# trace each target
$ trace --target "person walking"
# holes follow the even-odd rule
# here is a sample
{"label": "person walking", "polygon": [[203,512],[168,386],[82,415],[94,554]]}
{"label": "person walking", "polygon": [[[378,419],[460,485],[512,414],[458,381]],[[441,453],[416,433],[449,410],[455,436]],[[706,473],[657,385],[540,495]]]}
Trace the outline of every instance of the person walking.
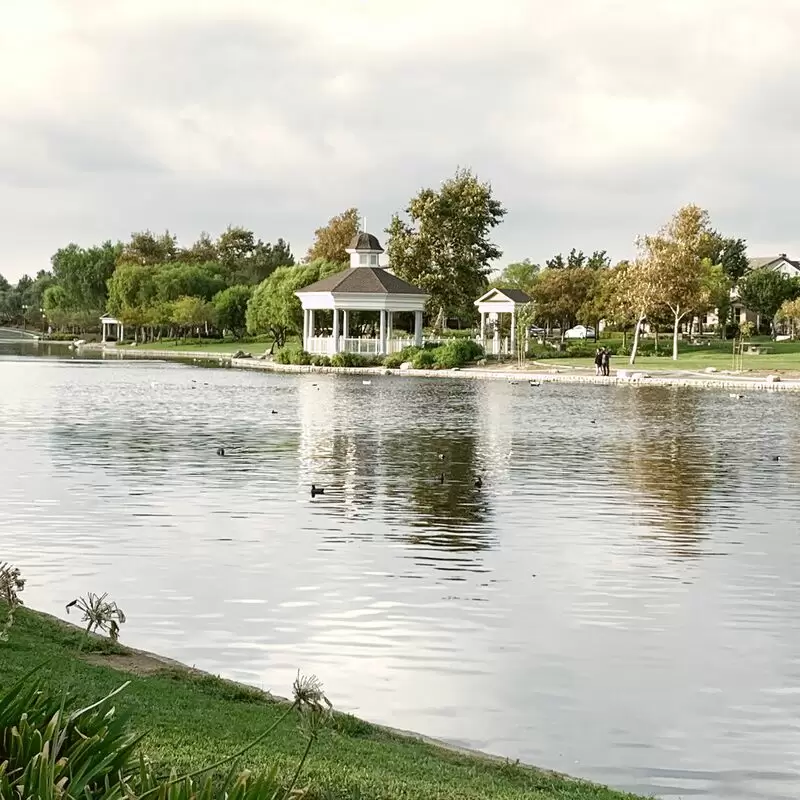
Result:
{"label": "person walking", "polygon": [[610,376],[610,353],[607,347],[603,347],[601,355],[601,370],[603,376]]}
{"label": "person walking", "polygon": [[602,348],[597,347],[594,362],[596,370],[596,376],[600,376],[602,373]]}

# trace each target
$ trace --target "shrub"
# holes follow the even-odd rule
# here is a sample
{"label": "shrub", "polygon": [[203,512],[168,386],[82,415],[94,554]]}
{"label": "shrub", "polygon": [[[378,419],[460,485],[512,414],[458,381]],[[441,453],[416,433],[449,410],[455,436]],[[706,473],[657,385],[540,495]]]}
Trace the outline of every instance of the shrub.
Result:
{"label": "shrub", "polygon": [[430,349],[425,349],[416,353],[413,357],[411,362],[414,369],[427,369],[431,368],[435,365],[437,360],[435,351]]}
{"label": "shrub", "polygon": [[330,360],[331,366],[336,367],[354,367],[367,366],[368,362],[365,357],[349,352],[335,353]]}
{"label": "shrub", "polygon": [[420,348],[413,346],[409,346],[398,352],[385,357],[382,364],[388,368],[395,369],[400,367],[402,363],[411,362],[416,354],[420,352]]}
{"label": "shrub", "polygon": [[438,347],[434,351],[436,365],[445,369],[450,369],[460,367],[483,356],[483,349],[475,340],[461,338],[452,340]]}
{"label": "shrub", "polygon": [[592,342],[580,341],[582,342],[570,342],[566,347],[565,355],[568,357],[593,357],[595,354],[599,344]]}
{"label": "shrub", "polygon": [[280,364],[310,365],[312,361],[311,355],[297,346],[292,346],[281,349],[275,356],[275,361]]}
{"label": "shrub", "polygon": [[331,357],[324,355],[316,355],[311,357],[311,365],[319,367],[327,367],[331,366]]}

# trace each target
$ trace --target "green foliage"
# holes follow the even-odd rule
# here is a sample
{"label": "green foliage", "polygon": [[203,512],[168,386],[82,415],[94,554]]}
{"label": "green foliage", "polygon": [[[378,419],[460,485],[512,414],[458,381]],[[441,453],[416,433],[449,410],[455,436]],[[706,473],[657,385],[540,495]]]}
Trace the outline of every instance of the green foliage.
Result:
{"label": "green foliage", "polygon": [[251,333],[270,333],[279,347],[283,346],[289,334],[300,333],[302,326],[302,309],[299,298],[295,294],[298,290],[342,269],[341,264],[323,261],[315,261],[308,264],[279,268],[256,288],[248,305],[246,315],[247,330]]}
{"label": "green foliage", "polygon": [[525,259],[521,262],[516,262],[507,265],[493,283],[494,287],[518,289],[525,292],[531,296],[541,270],[539,265],[532,263],[529,259]]}
{"label": "green foliage", "polygon": [[474,311],[473,301],[485,291],[491,263],[503,254],[489,238],[490,231],[501,222],[506,212],[501,203],[494,198],[490,184],[481,182],[468,170],[459,169],[453,177],[443,183],[438,191],[429,188],[421,190],[410,202],[406,210],[410,224],[395,213],[387,230],[389,236],[387,250],[394,272],[400,277],[425,290],[430,296],[428,307],[436,319],[436,327],[441,329],[447,316],[472,316]]}
{"label": "green foliage", "polygon": [[383,361],[384,366],[391,369],[397,369],[404,363],[411,362],[416,354],[422,350],[415,346],[409,346],[396,353],[386,356]]}
{"label": "green foliage", "polygon": [[14,624],[16,609],[23,604],[19,596],[25,587],[25,580],[21,575],[21,571],[18,567],[14,567],[8,563],[0,563],[0,604],[4,605],[6,609],[5,620],[0,628],[0,642],[7,641],[10,631]]}
{"label": "green foliage", "polygon": [[311,359],[311,365],[319,367],[331,367],[331,358],[326,355],[314,355]]}
{"label": "green foliage", "polygon": [[278,351],[275,357],[275,361],[280,364],[289,365],[309,365],[313,362],[311,355],[299,346],[290,346],[282,348]]}
{"label": "green foliage", "polygon": [[240,337],[246,328],[246,316],[247,306],[253,291],[252,287],[245,285],[235,285],[224,290],[215,295],[213,299],[214,312],[217,325],[223,330],[231,330],[235,336]]}
{"label": "green foliage", "polygon": [[740,302],[747,308],[761,315],[764,320],[772,322],[782,304],[787,300],[795,299],[800,293],[800,287],[796,281],[788,279],[778,272],[764,268],[753,270],[740,280],[738,288]]}
{"label": "green foliage", "polygon": [[66,605],[67,614],[74,607],[83,614],[82,621],[87,624],[86,632],[91,633],[99,631],[105,631],[113,641],[117,641],[119,637],[119,625],[126,623],[126,616],[116,602],[107,599],[107,593],[99,595],[90,592],[86,596],[75,599]]}
{"label": "green foliage", "polygon": [[461,367],[483,356],[483,349],[476,341],[469,339],[461,339],[448,342],[431,351],[434,357],[436,366],[445,369],[451,369]]}
{"label": "green foliage", "polygon": [[363,367],[368,366],[375,360],[349,352],[341,352],[333,355],[330,359],[331,366],[336,367]]}
{"label": "green foliage", "polygon": [[437,358],[433,350],[429,349],[425,349],[416,353],[411,360],[412,366],[415,369],[432,369],[436,363]]}

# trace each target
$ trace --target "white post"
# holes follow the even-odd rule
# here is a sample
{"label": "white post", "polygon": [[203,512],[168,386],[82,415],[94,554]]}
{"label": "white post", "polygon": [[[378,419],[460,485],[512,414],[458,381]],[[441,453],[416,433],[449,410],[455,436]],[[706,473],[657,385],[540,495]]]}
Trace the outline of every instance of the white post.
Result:
{"label": "white post", "polygon": [[385,350],[386,354],[391,354],[391,344],[393,336],[393,311],[387,311],[387,335],[386,346]]}
{"label": "white post", "polygon": [[415,311],[415,328],[414,343],[416,347],[421,347],[423,338],[423,311]]}
{"label": "white post", "polygon": [[101,321],[102,333],[102,343],[106,343],[106,332],[107,328],[105,319]]}
{"label": "white post", "polygon": [[515,311],[511,311],[510,347],[512,355],[516,355],[516,351],[515,347],[516,341],[516,315]]}
{"label": "white post", "polygon": [[480,341],[481,345],[485,347],[486,315],[484,311],[480,311]]}
{"label": "white post", "polygon": [[308,341],[309,337],[308,332],[308,309],[303,308],[303,331],[302,346],[303,350],[308,350]]}
{"label": "white post", "polygon": [[124,339],[124,324],[120,323],[118,327],[118,341],[123,341]]}
{"label": "white post", "polygon": [[387,313],[384,309],[379,312],[379,340],[377,354],[385,354],[386,350],[385,346],[386,340],[386,321]]}
{"label": "white post", "polygon": [[340,333],[339,322],[339,310],[334,308],[333,313],[333,352],[338,354],[339,350],[339,337]]}
{"label": "white post", "polygon": [[343,309],[342,314],[343,321],[342,328],[342,335],[344,339],[348,339],[350,335],[349,315],[349,311]]}
{"label": "white post", "polygon": [[496,356],[501,354],[500,346],[500,342],[499,325],[495,323],[494,327],[493,342],[493,350],[492,354]]}

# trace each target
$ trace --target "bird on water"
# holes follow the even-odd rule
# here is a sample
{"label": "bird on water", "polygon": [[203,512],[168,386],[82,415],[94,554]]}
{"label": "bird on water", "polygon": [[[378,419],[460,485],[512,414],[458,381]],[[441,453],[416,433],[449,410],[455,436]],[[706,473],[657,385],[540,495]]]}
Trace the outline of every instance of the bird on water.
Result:
{"label": "bird on water", "polygon": [[216,454],[219,456],[223,456],[225,455],[225,451],[223,447],[218,447],[216,451]]}
{"label": "bird on water", "polygon": [[318,495],[324,494],[325,489],[321,487],[317,487],[315,484],[311,484],[311,494],[312,498]]}
{"label": "bird on water", "polygon": [[444,484],[445,480],[445,476],[444,473],[442,473],[440,474],[440,478],[439,480],[440,484]]}
{"label": "bird on water", "polygon": [[475,488],[482,488],[483,484],[482,477],[478,476],[475,481],[474,484]]}

